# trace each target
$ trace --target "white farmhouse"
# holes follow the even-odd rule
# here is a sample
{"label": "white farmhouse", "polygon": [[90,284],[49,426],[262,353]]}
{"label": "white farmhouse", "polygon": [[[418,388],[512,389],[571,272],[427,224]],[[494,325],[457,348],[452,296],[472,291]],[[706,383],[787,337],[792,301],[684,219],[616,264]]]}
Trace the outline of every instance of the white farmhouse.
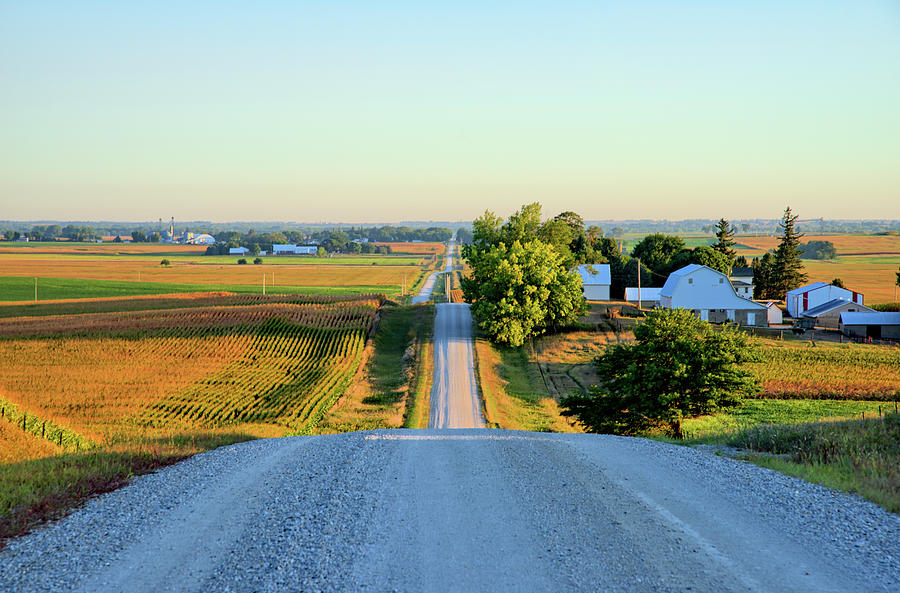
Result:
{"label": "white farmhouse", "polygon": [[232,255],[246,255],[249,251],[249,249],[245,247],[238,247],[234,248],[229,248],[229,254]]}
{"label": "white farmhouse", "polygon": [[804,312],[834,300],[841,300],[863,305],[863,294],[822,282],[816,282],[787,292],[785,301],[788,312],[794,318],[800,317]]}
{"label": "white farmhouse", "polygon": [[749,299],[753,299],[754,285],[754,273],[752,267],[734,267],[729,275],[729,279],[735,289],[735,292],[740,296]]}
{"label": "white farmhouse", "polygon": [[750,326],[768,326],[767,306],[738,295],[726,275],[709,267],[697,264],[690,264],[670,274],[660,293],[660,306],[664,308],[684,308],[690,310],[701,319],[716,323],[731,321]]}
{"label": "white farmhouse", "polygon": [[575,269],[581,279],[583,287],[583,293],[586,300],[593,301],[610,300],[610,293],[611,277],[609,264],[582,264]]}

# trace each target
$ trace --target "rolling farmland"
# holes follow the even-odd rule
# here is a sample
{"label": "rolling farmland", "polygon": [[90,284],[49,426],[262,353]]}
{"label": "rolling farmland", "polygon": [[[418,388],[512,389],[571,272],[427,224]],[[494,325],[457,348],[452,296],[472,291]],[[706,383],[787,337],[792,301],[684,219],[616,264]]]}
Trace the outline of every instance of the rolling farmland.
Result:
{"label": "rolling farmland", "polygon": [[[403,286],[414,286],[435,262],[435,256],[428,253],[405,255],[338,256],[323,258],[304,256],[264,256],[262,265],[237,265],[239,257],[191,255],[91,253],[35,253],[22,247],[10,248],[0,255],[0,302],[35,300],[35,278],[37,278],[37,300],[224,290],[235,292],[262,292],[264,283],[267,291],[311,294],[376,292],[395,297],[401,294]],[[163,258],[170,263],[161,266]]]}
{"label": "rolling farmland", "polygon": [[[830,282],[835,278],[840,278],[846,286],[864,294],[866,304],[892,302],[897,300],[895,285],[896,278],[895,274],[900,266],[900,236],[894,235],[807,235],[801,241],[831,241],[835,246],[838,256],[832,260],[816,260],[804,259],[803,263],[810,282],[818,281]],[[775,237],[756,237],[740,236],[736,237],[738,253],[749,258],[763,255],[766,251],[777,247],[779,240]]]}
{"label": "rolling farmland", "polygon": [[758,340],[760,360],[748,366],[759,379],[763,388],[761,398],[797,399],[895,400],[900,399],[900,347],[848,344],[817,343],[815,347],[810,347],[808,342]]}
{"label": "rolling farmland", "polygon": [[32,418],[32,423],[45,421],[73,432],[98,445],[136,433],[151,433],[173,429],[234,427],[241,424],[270,425],[268,432],[308,432],[344,389],[356,369],[366,336],[381,301],[377,297],[289,299],[285,297],[254,298],[229,296],[203,298],[231,303],[183,308],[2,319],[0,326],[0,353],[5,363],[0,388],[0,400],[8,405],[5,416],[13,409]]}

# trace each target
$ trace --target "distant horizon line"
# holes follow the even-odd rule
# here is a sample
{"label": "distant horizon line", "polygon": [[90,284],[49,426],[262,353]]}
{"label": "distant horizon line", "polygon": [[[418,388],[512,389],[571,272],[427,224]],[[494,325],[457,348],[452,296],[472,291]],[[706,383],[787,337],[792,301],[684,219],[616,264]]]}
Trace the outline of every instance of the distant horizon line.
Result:
{"label": "distant horizon line", "polygon": [[[233,224],[250,225],[254,224],[267,225],[277,224],[319,226],[393,226],[411,224],[421,225],[426,224],[438,225],[443,224],[451,225],[472,223],[475,219],[441,220],[405,220],[370,222],[360,221],[299,221],[277,220],[226,220],[222,221],[200,220],[188,220],[180,221],[176,219],[175,225],[200,224],[218,225]],[[76,223],[95,224],[160,224],[159,219],[155,220],[75,219],[9,219],[0,221],[0,225],[9,224],[72,224]],[[661,222],[678,223],[717,222],[721,217],[715,218],[686,218],[680,219],[658,218],[584,219],[584,223],[657,223]],[[799,222],[829,222],[846,223],[850,222],[889,223],[900,223],[900,219],[886,218],[819,218],[806,218]],[[724,218],[730,222],[781,222],[780,218]],[[162,224],[166,225],[170,224],[170,220],[162,219]]]}

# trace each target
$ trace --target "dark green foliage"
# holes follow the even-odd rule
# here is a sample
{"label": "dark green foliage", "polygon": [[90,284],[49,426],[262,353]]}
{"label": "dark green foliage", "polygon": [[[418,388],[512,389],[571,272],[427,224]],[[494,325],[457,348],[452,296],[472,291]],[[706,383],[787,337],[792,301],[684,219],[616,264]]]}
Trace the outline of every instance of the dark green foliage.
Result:
{"label": "dark green foliage", "polygon": [[727,257],[729,269],[734,265],[736,254],[734,248],[735,242],[733,239],[736,228],[725,219],[721,218],[715,226],[715,234],[717,241],[711,248]]}
{"label": "dark green foliage", "polygon": [[[474,221],[472,243],[463,246],[462,252],[471,267],[471,274],[461,282],[462,289],[480,326],[494,342],[518,346],[531,337],[573,322],[583,310],[584,302],[580,278],[569,269],[574,257],[568,247],[572,232],[566,218],[556,218],[542,225],[540,219],[540,204],[535,203],[521,207],[504,225],[500,218],[489,211]],[[551,244],[539,237],[551,238]]]}
{"label": "dark green foliage", "polygon": [[772,253],[767,252],[760,258],[753,258],[752,267],[754,271],[754,299],[769,299],[780,300],[773,281],[775,272],[775,259]]}
{"label": "dark green foliage", "polygon": [[795,230],[795,223],[798,217],[792,214],[790,207],[785,210],[780,226],[782,233],[779,245],[775,252],[773,273],[771,281],[773,293],[780,299],[784,299],[787,292],[801,286],[806,281],[807,276],[803,271],[803,265],[800,259],[800,239],[804,236]]}
{"label": "dark green foliage", "polygon": [[658,279],[661,278],[663,283],[668,275],[677,270],[689,264],[696,264],[703,265],[722,272],[727,275],[731,273],[732,266],[731,261],[728,256],[716,250],[712,247],[704,246],[700,246],[693,249],[684,249],[673,256],[668,263],[654,270]]}
{"label": "dark green foliage", "polygon": [[826,260],[835,258],[837,254],[834,244],[829,241],[811,241],[807,243],[800,245],[799,250],[802,258],[809,259]]}
{"label": "dark green foliage", "polygon": [[262,258],[258,257],[253,260],[253,264],[258,265],[263,263],[263,262]]}
{"label": "dark green foliage", "polygon": [[845,288],[843,281],[839,278],[835,278],[831,281],[831,285],[841,288]]}
{"label": "dark green foliage", "polygon": [[527,338],[575,321],[584,308],[584,302],[580,278],[561,265],[560,256],[550,245],[536,239],[523,243],[515,241],[509,246],[502,242],[487,249],[476,252],[469,250],[467,257],[472,270],[470,276],[462,279],[462,288],[467,301],[472,303],[472,311],[480,326],[494,342],[515,346],[521,346]]}
{"label": "dark green foliage", "polygon": [[172,263],[166,258],[165,258],[160,261],[160,265],[163,266],[168,266]]}
{"label": "dark green foliage", "polygon": [[746,334],[729,328],[718,330],[708,323],[698,319],[689,311],[681,309],[659,309],[648,313],[643,323],[635,327],[635,343],[610,345],[595,361],[602,383],[587,394],[567,397],[562,400],[563,415],[576,417],[591,432],[633,435],[655,430],[679,437],[683,418],[712,413],[723,408],[736,405],[745,397],[754,395],[761,388],[750,372],[740,367],[753,356]]}
{"label": "dark green foliage", "polygon": [[247,260],[245,258],[241,258],[237,260],[237,264],[240,265],[245,265],[247,264]]}
{"label": "dark green foliage", "polygon": [[642,264],[657,273],[668,267],[669,263],[676,254],[686,249],[684,242],[680,237],[658,233],[645,236],[633,249],[632,256],[640,259]]}

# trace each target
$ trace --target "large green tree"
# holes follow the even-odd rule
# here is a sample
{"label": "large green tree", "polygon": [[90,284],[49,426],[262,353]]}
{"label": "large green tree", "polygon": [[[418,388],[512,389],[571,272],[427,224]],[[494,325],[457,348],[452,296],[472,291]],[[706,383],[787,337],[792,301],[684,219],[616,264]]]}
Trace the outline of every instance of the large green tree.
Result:
{"label": "large green tree", "polygon": [[640,259],[642,264],[659,274],[670,262],[674,256],[686,248],[685,243],[680,237],[658,233],[653,233],[645,237],[635,245],[632,251],[632,256]]}
{"label": "large green tree", "polygon": [[803,271],[803,264],[800,257],[800,240],[804,235],[796,231],[795,224],[798,216],[793,214],[790,207],[787,207],[779,226],[782,230],[782,235],[774,256],[774,265],[771,283],[775,298],[784,299],[787,292],[801,286],[806,281],[807,276]]}
{"label": "large green tree", "polygon": [[470,275],[462,279],[462,287],[466,300],[471,303],[472,311],[480,326],[494,342],[520,347],[526,339],[574,321],[585,308],[580,278],[566,269],[561,263],[561,256],[547,243],[536,239],[524,243],[517,241],[508,246],[502,242],[483,251],[469,256]]}
{"label": "large green tree", "polygon": [[[564,220],[553,219],[543,226],[540,221],[540,204],[525,205],[505,222],[489,211],[473,222],[472,243],[463,246],[462,252],[470,267],[470,274],[461,283],[466,300],[472,304],[472,311],[480,326],[493,341],[518,347],[528,338],[573,322],[585,308],[580,277],[570,271],[571,257],[566,242],[571,236],[571,229]],[[558,247],[541,239],[543,233],[559,242]]]}
{"label": "large green tree", "polygon": [[754,258],[752,262],[754,286],[754,298],[759,299],[770,299],[777,300],[781,298],[777,293],[777,289],[773,282],[775,270],[775,261],[772,253],[767,252],[760,258]]}
{"label": "large green tree", "polygon": [[563,415],[576,417],[591,432],[633,435],[656,430],[678,437],[682,434],[681,423],[684,418],[711,413],[723,408],[739,404],[742,398],[759,392],[759,382],[741,365],[754,356],[745,333],[729,328],[717,330],[685,309],[659,309],[648,313],[644,321],[635,328],[635,343],[609,345],[595,362],[601,382],[586,394],[567,397],[562,400]]}

